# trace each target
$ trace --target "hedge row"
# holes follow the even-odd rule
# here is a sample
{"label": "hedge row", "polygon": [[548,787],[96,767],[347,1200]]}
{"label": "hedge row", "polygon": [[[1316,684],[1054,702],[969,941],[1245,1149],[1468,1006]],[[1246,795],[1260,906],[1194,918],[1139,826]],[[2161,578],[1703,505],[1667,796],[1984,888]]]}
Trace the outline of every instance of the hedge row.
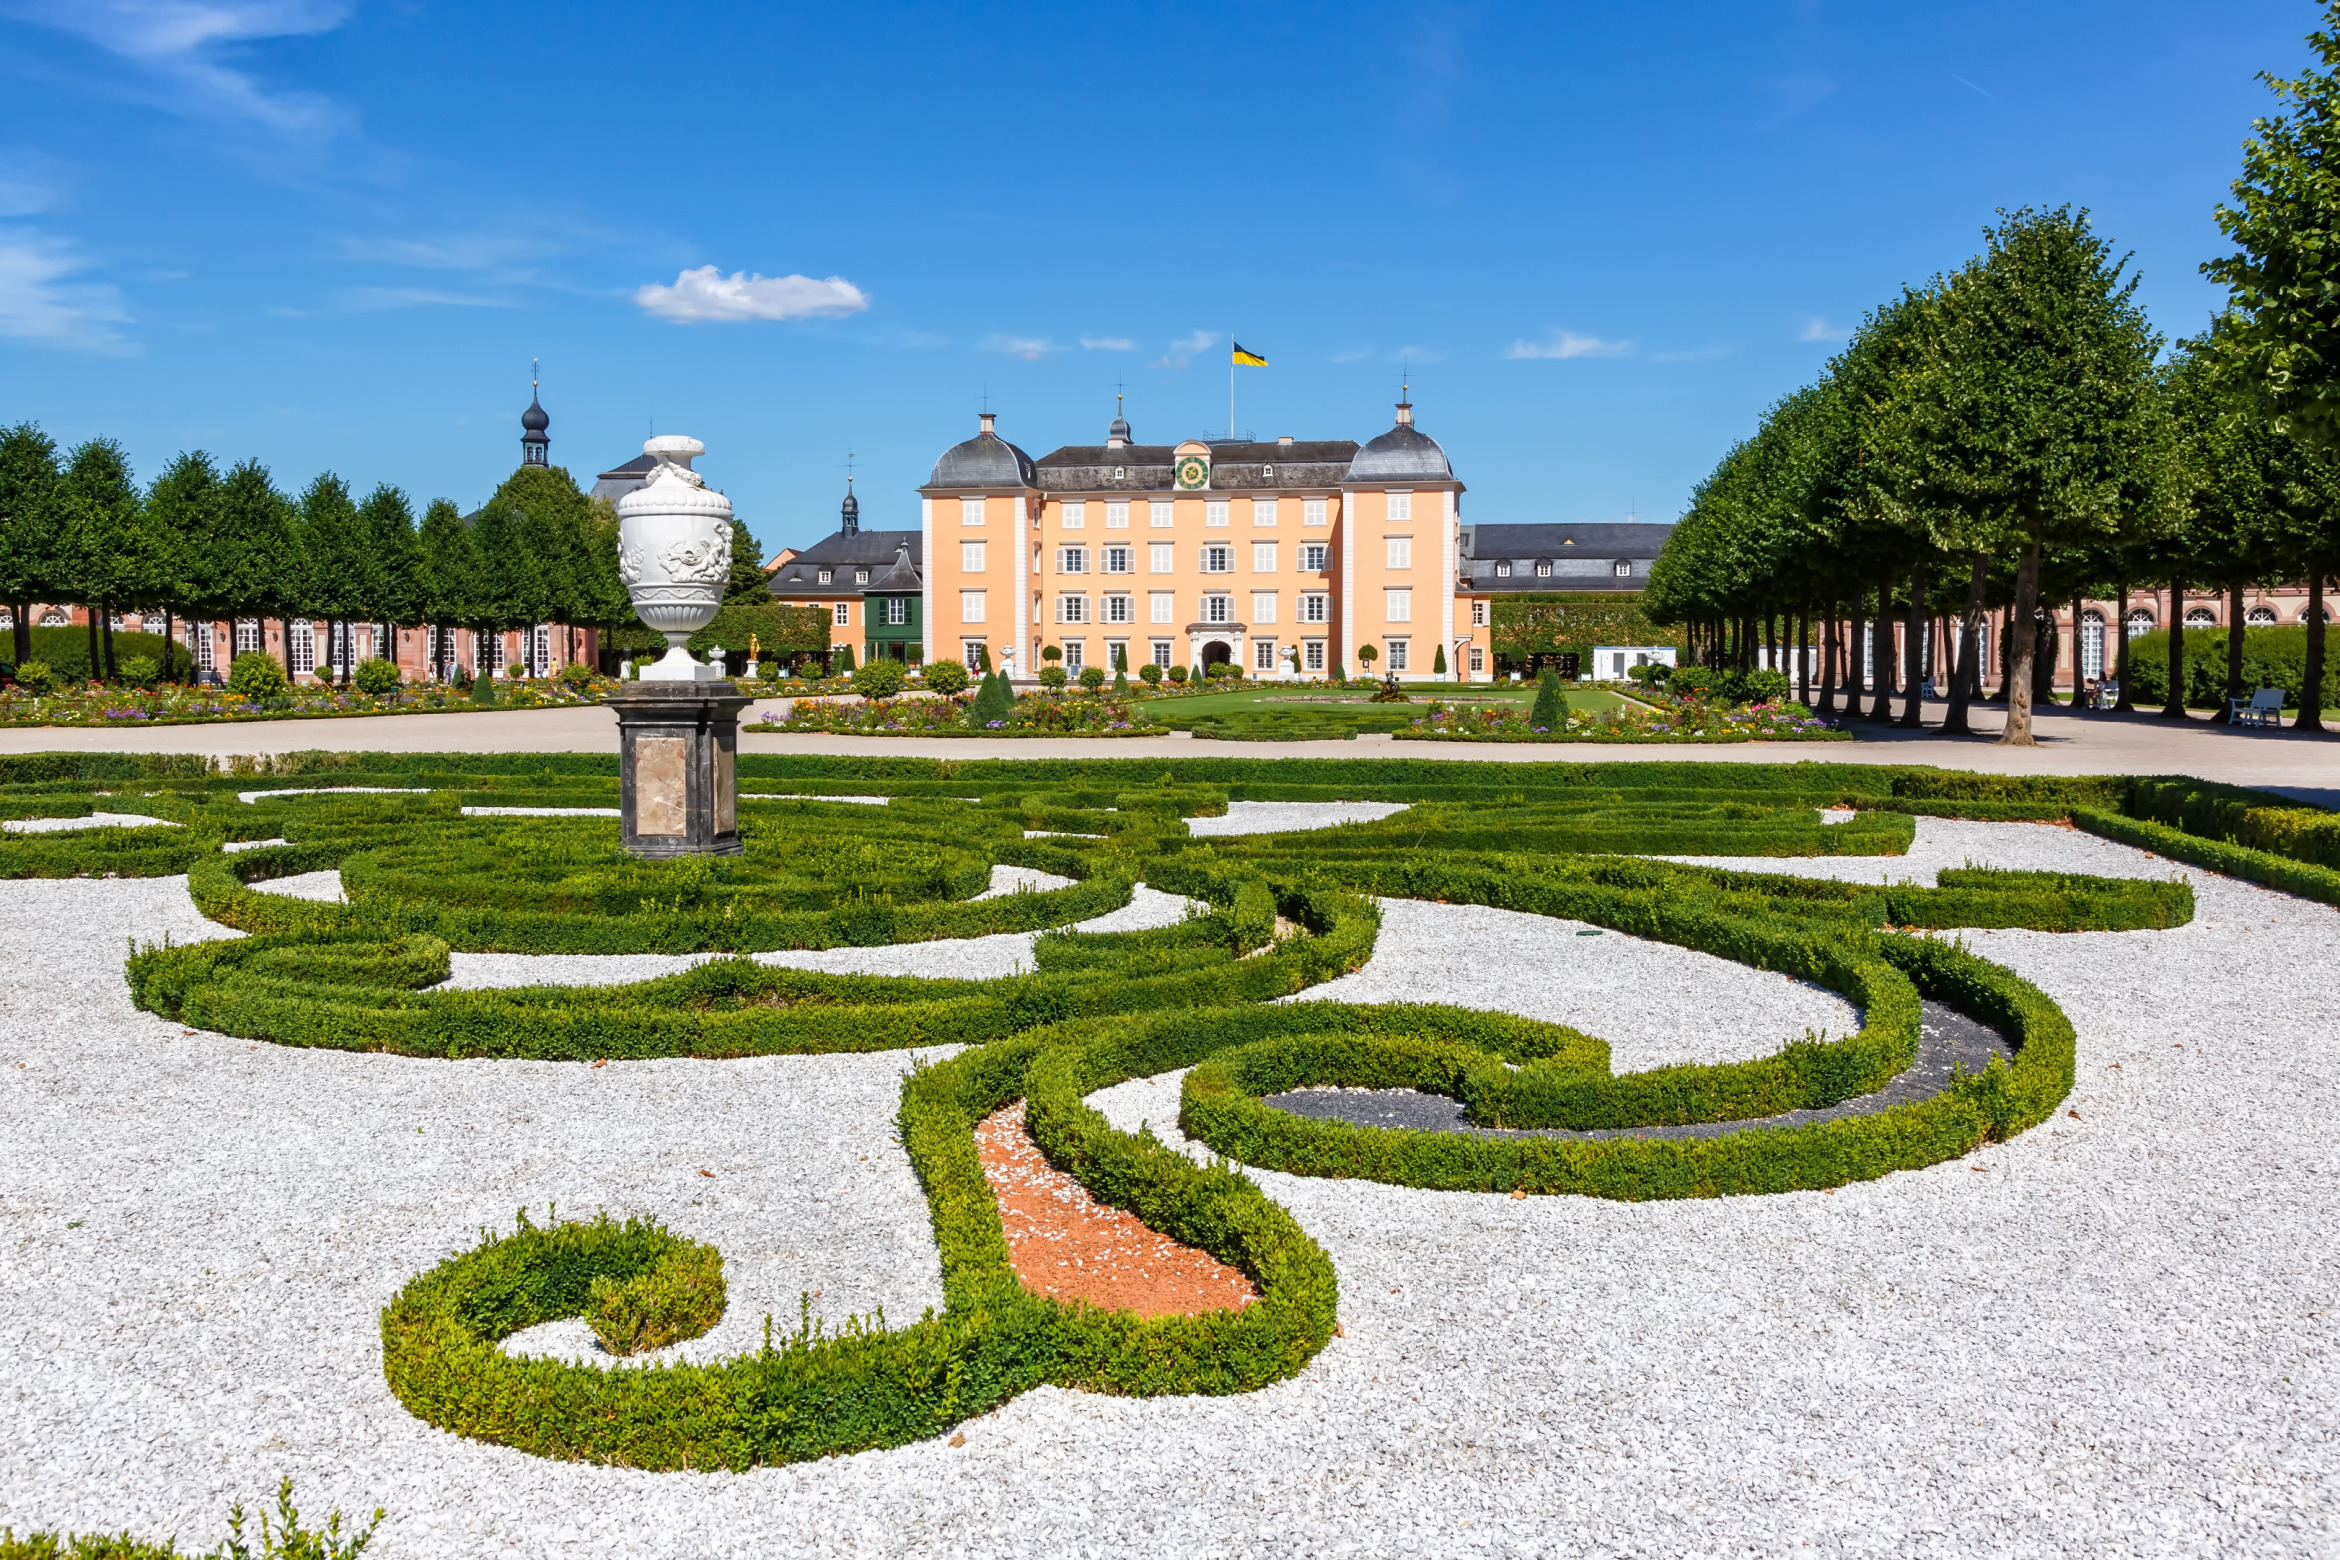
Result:
{"label": "hedge row", "polygon": [[1758,1194],[1829,1187],[1930,1165],[2015,1134],[2046,1118],[2071,1090],[2076,1044],[2068,1019],[2038,988],[1954,946],[1924,939],[1886,938],[1877,949],[1925,994],[1992,1023],[2015,1041],[2015,1063],[1960,1077],[1933,1098],[1823,1123],[1692,1138],[1500,1137],[1362,1127],[1287,1113],[1262,1103],[1262,1096],[1298,1087],[1405,1087],[1461,1097],[1459,1082],[1502,1063],[1492,1052],[1374,1034],[1298,1033],[1222,1051],[1186,1074],[1179,1121],[1186,1134],[1245,1164],[1296,1174],[1361,1179],[1442,1190],[1566,1193],[1628,1200]]}
{"label": "hedge row", "polygon": [[2266,851],[2202,837],[2165,824],[2094,809],[2075,809],[2071,819],[2079,828],[2111,840],[2304,898],[2340,906],[2340,871]]}

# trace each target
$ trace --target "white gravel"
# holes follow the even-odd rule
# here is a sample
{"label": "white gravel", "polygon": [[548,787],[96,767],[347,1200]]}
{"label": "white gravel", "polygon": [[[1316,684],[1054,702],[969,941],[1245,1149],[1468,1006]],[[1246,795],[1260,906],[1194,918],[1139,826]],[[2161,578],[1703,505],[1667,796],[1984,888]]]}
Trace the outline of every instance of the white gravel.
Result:
{"label": "white gravel", "polygon": [[525,816],[622,817],[621,808],[581,807],[473,806],[464,806],[460,810],[464,816]]}
{"label": "white gravel", "polygon": [[338,869],[325,869],[255,882],[248,885],[253,891],[326,903],[346,903],[346,897]]}
{"label": "white gravel", "polygon": [[222,853],[236,853],[244,851],[284,845],[290,842],[280,836],[261,840],[224,842],[221,847]]}
{"label": "white gravel", "polygon": [[247,805],[263,800],[323,794],[400,794],[423,795],[431,794],[431,788],[401,788],[356,786],[348,787],[285,788],[242,791],[238,793],[239,800]]}
{"label": "white gravel", "polygon": [[1275,802],[1231,800],[1225,816],[1187,818],[1189,834],[1196,837],[1233,836],[1323,828],[1349,822],[1374,821],[1406,810],[1406,804],[1371,802]]}
{"label": "white gravel", "polygon": [[159,826],[178,827],[178,823],[145,815],[104,812],[94,812],[83,817],[12,819],[0,822],[0,829],[10,833],[31,834],[66,832],[111,827],[131,828]]}
{"label": "white gravel", "polygon": [[[2335,911],[2189,871],[2201,886],[2198,922],[2168,933],[1969,933],[1969,943],[2048,987],[2081,1030],[2076,1112],[1966,1160],[1825,1194],[1634,1204],[1449,1194],[1260,1174],[1336,1261],[1345,1332],[1295,1381],[1239,1397],[1142,1400],[1036,1390],[943,1441],[739,1476],[654,1474],[549,1462],[428,1430],[391,1401],[381,1380],[376,1314],[398,1285],[521,1206],[648,1213],[724,1246],[733,1294],[730,1336],[811,1289],[829,1317],[879,1304],[900,1321],[937,1296],[927,1215],[891,1132],[903,1055],[562,1066],[303,1052],[185,1032],[130,1009],[119,972],[126,937],[206,936],[178,878],[0,883],[0,1404],[0,1523],[216,1539],[230,1498],[257,1501],[292,1474],[304,1510],[391,1508],[375,1556],[1044,1556],[2005,1554],[2327,1556],[2340,1549],[2337,1309],[2340,988],[2320,978],[2340,941]],[[2168,866],[2088,836],[2021,825],[1919,826],[1941,859],[2156,875]],[[1517,978],[1458,935],[1452,962]]]}

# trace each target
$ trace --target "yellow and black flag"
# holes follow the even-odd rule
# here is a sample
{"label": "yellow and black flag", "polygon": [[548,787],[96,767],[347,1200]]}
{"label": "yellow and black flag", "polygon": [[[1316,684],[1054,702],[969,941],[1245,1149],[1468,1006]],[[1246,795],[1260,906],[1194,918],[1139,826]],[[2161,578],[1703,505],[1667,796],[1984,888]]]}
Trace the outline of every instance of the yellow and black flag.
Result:
{"label": "yellow and black flag", "polygon": [[1232,365],[1243,366],[1268,366],[1268,361],[1265,357],[1247,350],[1239,343],[1233,343]]}

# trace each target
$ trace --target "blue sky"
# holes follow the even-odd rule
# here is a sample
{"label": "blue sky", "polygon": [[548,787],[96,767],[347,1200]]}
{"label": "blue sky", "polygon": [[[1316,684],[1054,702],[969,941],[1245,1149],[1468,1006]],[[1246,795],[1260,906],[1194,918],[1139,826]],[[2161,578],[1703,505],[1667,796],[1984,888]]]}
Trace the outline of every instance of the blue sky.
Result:
{"label": "blue sky", "polygon": [[1229,334],[1272,361],[1239,373],[1238,430],[1363,439],[1384,427],[1408,362],[1421,424],[1448,447],[1476,522],[1674,517],[1692,485],[1774,397],[1811,378],[1864,308],[1973,252],[1994,207],[2074,202],[2137,259],[2148,309],[2165,333],[2198,330],[2217,300],[2195,267],[2220,246],[2211,214],[2266,94],[2253,72],[2296,68],[2317,10],[2301,3],[1466,5],[611,5],[349,0],[0,0],[0,420],[36,419],[62,440],[115,435],[147,475],[184,447],[264,460],[290,488],[323,470],[475,503],[512,467],[531,357],[541,357],[556,460],[583,476],[635,453],[650,426],[707,440],[705,467],[769,547],[826,534],[853,450],[869,526],[916,524],[915,487],[988,396],[1005,434],[1033,452],[1101,437],[1120,381],[1141,440],[1224,433]]}

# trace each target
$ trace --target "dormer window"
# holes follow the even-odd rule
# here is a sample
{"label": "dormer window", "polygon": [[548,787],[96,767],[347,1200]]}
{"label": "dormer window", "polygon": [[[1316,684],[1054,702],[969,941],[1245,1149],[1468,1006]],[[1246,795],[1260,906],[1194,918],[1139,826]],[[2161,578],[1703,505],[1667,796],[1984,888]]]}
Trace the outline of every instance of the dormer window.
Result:
{"label": "dormer window", "polygon": [[1537,577],[1548,577],[1552,574],[1553,566],[1550,560],[1537,560],[1535,567],[1535,573]]}
{"label": "dormer window", "polygon": [[1495,575],[1500,578],[1509,578],[1512,572],[1512,564],[1508,561],[1498,561],[1495,565]]}
{"label": "dormer window", "polygon": [[1275,469],[1273,465],[1264,465],[1261,472],[1263,480],[1273,480]]}
{"label": "dormer window", "polygon": [[1116,467],[1113,472],[1113,478],[1118,481],[1126,479],[1126,471],[1124,467]]}
{"label": "dormer window", "polygon": [[818,582],[824,584],[832,583],[833,577],[833,571],[829,569],[821,569],[818,573]]}
{"label": "dormer window", "polygon": [[1616,577],[1630,577],[1633,571],[1633,566],[1630,560],[1617,560],[1614,565],[1614,573]]}
{"label": "dormer window", "polygon": [[865,584],[869,581],[870,572],[867,568],[855,570],[855,582],[859,584]]}

